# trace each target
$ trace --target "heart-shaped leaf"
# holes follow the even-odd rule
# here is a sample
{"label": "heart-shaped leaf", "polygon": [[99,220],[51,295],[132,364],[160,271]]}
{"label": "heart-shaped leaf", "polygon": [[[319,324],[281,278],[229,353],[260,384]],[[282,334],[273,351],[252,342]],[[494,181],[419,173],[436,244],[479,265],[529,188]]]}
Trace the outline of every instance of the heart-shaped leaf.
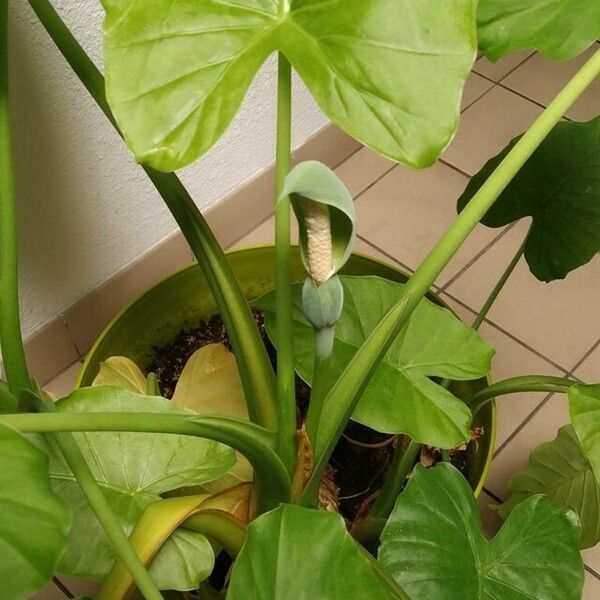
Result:
{"label": "heart-shaped leaf", "polygon": [[580,600],[584,575],[583,565],[579,551],[579,527],[575,513],[553,505],[541,495],[531,497],[515,507],[501,530],[490,543],[485,539],[473,492],[460,472],[446,462],[428,470],[418,464],[383,531],[378,559],[412,598],[442,598],[446,600],[481,600],[485,599],[512,600]]}
{"label": "heart-shaped leaf", "polygon": [[[103,432],[74,434],[85,458],[124,530],[129,534],[147,507],[158,500],[161,494],[178,488],[202,484],[220,476],[234,465],[234,453],[229,448],[211,441],[174,435]],[[115,559],[115,554],[81,489],[67,465],[54,453],[50,470],[55,489],[72,506],[75,515],[68,548],[61,562],[60,572],[100,580],[108,573]],[[190,412],[174,406],[164,398],[138,395],[119,388],[105,386],[79,389],[56,404],[60,412],[128,412],[185,413]]]}
{"label": "heart-shaped leaf", "polygon": [[136,364],[128,358],[119,356],[115,356],[107,359],[101,363],[98,374],[91,385],[98,386],[104,385],[118,387],[139,394],[147,394],[147,381],[145,376]]}
{"label": "heart-shaped leaf", "polygon": [[160,170],[171,171],[185,166],[207,151],[223,133],[238,109],[251,82],[262,63],[273,51],[281,50],[293,64],[326,114],[340,127],[371,148],[395,160],[422,167],[433,163],[454,135],[458,121],[461,92],[476,54],[476,0],[445,0],[442,11],[438,0],[214,0],[198,2],[174,2],[170,0],[104,0],[106,12],[105,31],[105,58],[108,101],[136,159]]}
{"label": "heart-shaped leaf", "polygon": [[594,1],[583,0],[479,0],[478,23],[479,45],[489,58],[496,60],[504,55],[520,49],[536,49],[555,59],[566,59],[574,57],[600,37],[600,4]]}
{"label": "heart-shaped leaf", "polygon": [[[189,409],[199,414],[227,416],[245,420],[249,419],[247,407],[235,357],[223,344],[209,344],[196,351],[188,360],[177,383],[172,400],[174,405]],[[236,453],[236,465],[220,478],[203,484],[203,488],[213,494],[241,483],[253,481],[253,470],[248,460],[240,453]]]}
{"label": "heart-shaped leaf", "polygon": [[568,397],[571,422],[583,449],[588,458],[594,473],[596,481],[600,481],[600,384],[590,385],[577,384],[570,387],[568,393]]}
{"label": "heart-shaped leaf", "polygon": [[[600,117],[586,123],[559,123],[526,163],[482,219],[482,223],[490,227],[501,227],[529,215],[534,220],[525,246],[525,255],[531,271],[541,282],[564,278],[571,271],[589,262],[600,250],[600,132]],[[517,137],[497,156],[491,159],[472,179],[458,202],[458,211],[462,210],[516,143]]]}
{"label": "heart-shaped leaf", "polygon": [[[312,229],[322,230],[327,229],[331,251],[330,260],[326,268],[329,272],[327,279],[338,272],[346,263],[352,252],[356,239],[355,223],[356,215],[353,199],[343,182],[325,165],[316,161],[307,161],[296,166],[286,177],[280,200],[289,197],[298,221],[300,254],[306,270],[313,278],[318,279],[312,274],[311,263],[315,260],[311,256],[309,237],[318,238],[318,231],[312,233]],[[325,228],[316,215],[320,207],[323,211],[322,217],[326,222]],[[329,248],[320,247],[319,250],[328,254]],[[315,239],[316,244],[321,240]]]}
{"label": "heart-shaped leaf", "polygon": [[567,425],[560,429],[555,440],[540,445],[531,453],[527,467],[511,476],[508,486],[509,496],[508,501],[498,507],[500,515],[506,519],[515,506],[525,499],[537,494],[545,494],[553,504],[573,509],[578,513],[581,526],[581,548],[587,548],[596,545],[600,539],[600,484],[596,481],[590,464],[571,425]]}
{"label": "heart-shaped leaf", "polygon": [[18,600],[28,598],[50,579],[66,546],[71,516],[68,506],[51,488],[48,470],[48,460],[44,453],[15,431],[0,425],[0,595],[8,600]]}
{"label": "heart-shaped leaf", "polygon": [[375,561],[350,536],[340,515],[324,511],[312,510],[290,505],[284,505],[260,517],[249,525],[247,540],[235,564],[227,596],[228,600],[265,600],[314,599],[325,600],[356,599],[383,600],[400,599],[409,600],[408,596],[380,569]]}
{"label": "heart-shaped leaf", "polygon": [[[351,418],[379,431],[387,433],[405,433],[417,441],[445,448],[453,448],[470,439],[471,413],[464,403],[447,390],[428,378],[434,376],[456,380],[473,380],[488,374],[494,351],[470,328],[460,322],[451,312],[423,299],[377,369]],[[345,302],[342,315],[336,326],[334,348],[327,376],[330,386],[340,375],[355,353],[385,314],[402,297],[404,285],[375,277],[340,277],[344,287]],[[294,298],[294,336],[296,368],[302,378],[311,383],[314,358],[314,332],[302,314],[301,285],[296,285],[293,290]],[[273,293],[269,293],[255,303],[265,312],[265,323],[271,340],[276,340],[275,331],[276,324]]]}

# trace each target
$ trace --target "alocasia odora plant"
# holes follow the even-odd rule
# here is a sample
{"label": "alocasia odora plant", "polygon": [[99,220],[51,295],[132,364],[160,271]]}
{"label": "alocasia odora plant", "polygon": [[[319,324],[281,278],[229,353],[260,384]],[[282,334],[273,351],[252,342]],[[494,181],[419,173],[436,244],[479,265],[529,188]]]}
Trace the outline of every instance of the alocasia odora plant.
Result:
{"label": "alocasia odora plant", "polygon": [[[106,82],[47,0],[28,1],[74,70],[142,164],[186,236],[215,297],[234,349],[235,364],[223,349],[208,348],[191,358],[172,402],[160,397],[157,382],[122,356],[104,364],[94,385],[54,402],[29,377],[19,328],[15,213],[8,106],[7,0],[0,0],[0,340],[8,383],[0,382],[0,570],[3,598],[20,599],[42,586],[55,570],[103,581],[102,600],[125,598],[136,587],[147,600],[161,599],[160,589],[190,591],[212,571],[215,545],[226,550],[234,561],[227,598],[340,598],[532,598],[579,599],[584,573],[578,547],[596,544],[600,466],[600,387],[558,378],[526,375],[490,385],[465,403],[452,394],[452,382],[485,376],[494,351],[475,333],[523,252],[535,276],[546,281],[563,277],[599,253],[600,178],[595,157],[600,155],[599,125],[558,122],[600,72],[600,52],[596,52],[528,130],[476,176],[459,201],[460,214],[404,286],[377,279],[343,278],[337,273],[352,251],[356,219],[350,194],[328,168],[310,161],[291,170],[291,71],[294,67],[331,121],[380,154],[413,167],[429,167],[451,141],[458,124],[460,97],[479,45],[493,59],[520,48],[534,48],[554,58],[574,57],[600,36],[600,7],[584,0],[444,0],[379,0],[104,0]],[[275,51],[279,62],[275,208],[276,220],[276,286],[272,295],[258,300],[277,350],[277,370],[273,371],[249,307],[211,230],[173,171],[193,162],[213,145],[231,122],[258,68]],[[469,441],[472,414],[496,396],[533,389],[568,393],[573,423],[554,442],[535,452],[527,469],[511,482],[511,499],[500,509],[507,522],[491,543],[482,534],[472,493],[462,475],[449,464],[417,468],[401,494],[422,443],[447,451]],[[478,222],[497,227],[528,215],[533,217],[532,229],[470,328],[423,297]],[[408,447],[399,444],[382,491],[363,520],[349,534],[341,516],[316,510],[320,484],[333,450],[350,418],[383,432],[410,436]],[[290,285],[290,208],[299,220],[301,254],[308,274],[304,287]],[[296,435],[295,371],[313,386],[305,428]],[[560,467],[540,477],[541,456]],[[200,596],[223,597],[205,583]],[[381,540],[377,555],[366,552]],[[217,366],[208,368],[207,351]],[[572,485],[580,477],[590,485]]]}

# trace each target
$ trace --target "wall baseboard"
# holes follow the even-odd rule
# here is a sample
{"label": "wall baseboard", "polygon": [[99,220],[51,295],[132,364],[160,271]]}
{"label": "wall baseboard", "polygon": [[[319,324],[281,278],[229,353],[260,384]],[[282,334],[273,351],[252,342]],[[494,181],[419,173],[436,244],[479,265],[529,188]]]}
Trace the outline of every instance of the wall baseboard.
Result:
{"label": "wall baseboard", "polygon": [[[32,375],[43,385],[50,381],[75,362],[81,361],[97,337],[116,314],[138,296],[172,272],[193,261],[193,256],[181,233],[178,231],[151,249],[136,261],[118,272],[29,337],[26,342],[26,351]],[[228,248],[264,221],[273,211],[274,166],[271,166],[241,186],[206,212],[205,216],[222,246]],[[333,168],[340,164],[361,147],[359,143],[333,125],[328,125],[306,141],[293,155],[295,162],[311,159],[320,161]]]}

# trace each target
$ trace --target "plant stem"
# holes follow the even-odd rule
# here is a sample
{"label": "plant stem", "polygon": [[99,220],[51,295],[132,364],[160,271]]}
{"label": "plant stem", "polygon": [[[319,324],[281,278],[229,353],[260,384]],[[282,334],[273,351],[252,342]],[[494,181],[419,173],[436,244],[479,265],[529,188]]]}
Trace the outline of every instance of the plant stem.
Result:
{"label": "plant stem", "polygon": [[293,470],[296,456],[296,420],[295,379],[292,312],[290,198],[279,198],[291,166],[291,122],[292,118],[291,65],[285,56],[280,52],[278,56],[278,97],[277,120],[275,232],[276,281],[277,357],[278,442],[277,447],[279,455],[291,474]]}
{"label": "plant stem", "polygon": [[406,323],[413,311],[468,236],[505,188],[566,112],[600,73],[600,50],[593,55],[521,138],[471,200],[418,268],[405,286],[403,298],[391,308],[352,359],[338,380],[332,387],[325,401],[326,418],[322,418],[315,453],[315,467],[305,493],[305,504],[314,502],[321,478],[334,448],[345,426],[370,379],[396,337]]}
{"label": "plant stem", "polygon": [[[179,179],[172,173],[160,173],[149,168],[144,169],[176,220],[193,252],[213,294],[231,340],[243,384],[250,419],[273,432],[277,427],[275,377],[265,348],[248,305],[224,253],[206,221]],[[106,99],[104,78],[56,12],[48,0],[29,0],[30,5],[58,48],[98,105],[116,129],[120,132]]]}
{"label": "plant stem", "polygon": [[539,392],[566,393],[571,386],[579,382],[566,378],[538,375],[532,375],[530,376],[520,376],[508,379],[492,384],[476,394],[468,404],[475,415],[484,405],[498,397],[504,395],[525,392]]}
{"label": "plant stem", "polygon": [[0,0],[0,7],[0,346],[3,351],[3,361],[10,391],[16,396],[23,389],[30,388],[30,381],[22,339],[19,309],[16,207],[13,175],[9,102],[8,59],[7,36],[8,32],[7,13],[8,0]]}
{"label": "plant stem", "polygon": [[[69,433],[54,433],[52,437],[54,439],[99,521],[113,548],[120,559],[124,563],[140,591],[146,600],[162,600],[162,596],[131,545],[129,540],[122,530],[105,498],[104,494],[94,478],[73,436]],[[23,415],[34,417],[39,415]]]}
{"label": "plant stem", "polygon": [[273,448],[272,434],[256,425],[247,422],[225,417],[199,417],[195,416],[147,413],[58,413],[0,415],[0,423],[13,428],[23,433],[86,432],[135,432],[185,435],[210,439],[224,444],[244,454],[252,464],[264,493],[259,496],[260,509],[268,510],[290,500],[291,486],[288,473]]}
{"label": "plant stem", "polygon": [[369,513],[369,518],[387,518],[394,508],[395,503],[403,488],[407,478],[414,465],[423,445],[411,440],[408,447],[404,451],[397,449],[395,453],[389,469],[389,475],[386,481],[386,489],[388,493],[379,495],[375,501]]}
{"label": "plant stem", "polygon": [[477,331],[485,319],[495,301],[517,265],[524,253],[528,237],[528,234],[504,272],[496,284],[490,295],[485,302],[474,321],[471,327],[476,331]]}
{"label": "plant stem", "polygon": [[[306,429],[308,437],[312,446],[316,443],[318,432],[318,428],[323,408],[323,403],[328,391],[327,385],[328,381],[327,376],[331,363],[331,353],[324,357],[320,352],[316,351],[314,361],[312,384],[308,411],[306,421]],[[319,332],[315,331],[315,336],[319,336]]]}

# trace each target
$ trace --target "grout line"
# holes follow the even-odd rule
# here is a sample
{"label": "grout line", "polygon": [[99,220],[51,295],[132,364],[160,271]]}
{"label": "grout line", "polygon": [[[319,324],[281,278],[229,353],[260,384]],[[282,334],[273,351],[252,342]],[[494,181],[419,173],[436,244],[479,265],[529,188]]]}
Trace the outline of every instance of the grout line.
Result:
{"label": "grout line", "polygon": [[498,503],[501,504],[505,501],[502,499],[497,495],[486,487],[484,485],[483,490],[483,492],[493,500]]}
{"label": "grout line", "polygon": [[450,168],[456,172],[464,176],[470,180],[473,176],[455,165],[446,160],[447,159],[440,158],[439,161],[442,164]]}
{"label": "grout line", "polygon": [[508,445],[523,429],[539,412],[555,394],[551,393],[544,397],[541,401],[523,420],[517,427],[507,438],[495,451],[493,455],[493,460],[495,460],[499,453],[501,453]]}
{"label": "grout line", "polygon": [[[64,313],[58,315],[63,324],[69,338],[74,348],[79,360],[84,356],[86,352],[82,352],[75,340],[75,339],[71,332],[69,324]],[[58,376],[60,373],[54,375],[54,377]]]}
{"label": "grout line", "polygon": [[600,573],[595,570],[584,563],[584,569],[591,575],[597,579],[600,580]]}
{"label": "grout line", "polygon": [[[479,75],[495,83],[498,83],[507,77],[524,64],[536,54],[536,52],[532,52],[530,55],[525,58],[501,77],[498,81],[492,79],[488,76],[483,74],[476,70],[477,60],[473,67],[473,71]],[[482,56],[485,57],[485,54]]]}
{"label": "grout line", "polygon": [[[496,85],[496,82],[493,82],[493,84],[490,88],[486,90],[480,95],[465,106],[459,111],[461,115],[477,102],[492,91]],[[488,78],[481,76],[479,73],[473,72],[477,75],[483,78],[487,81],[493,81]]]}
{"label": "grout line", "polygon": [[[477,73],[479,75],[483,78],[490,82],[494,83],[494,87],[490,88],[486,94],[496,87],[500,88],[506,91],[513,93],[523,99],[528,101],[542,109],[546,109],[548,105],[541,102],[528,96],[517,89],[509,86],[504,83],[500,81],[496,82],[491,78],[485,75]],[[563,119],[572,123],[573,119],[563,114]],[[473,105],[476,102],[473,102],[469,107]],[[478,100],[484,96],[482,95]],[[510,75],[514,70],[509,73]]]}
{"label": "grout line", "polygon": [[441,286],[441,290],[445,291],[463,275],[466,271],[483,257],[487,252],[491,248],[515,226],[517,222],[515,221],[507,226],[495,237],[486,245],[453,276],[450,279],[447,283]]}
{"label": "grout line", "polygon": [[410,273],[414,273],[414,269],[405,264],[366,238],[361,235],[356,235],[360,240],[367,244],[380,253],[384,255],[389,259]]}
{"label": "grout line", "polygon": [[[493,321],[485,319],[485,323],[502,333],[520,345],[557,369],[566,376],[571,372],[560,365],[520,339]],[[443,291],[444,294],[464,308],[470,310],[475,316],[478,312],[467,304],[452,294],[447,291]]]}
{"label": "grout line", "polygon": [[[256,225],[242,235],[225,248],[226,251],[232,248],[237,244],[243,239],[255,231],[273,217],[274,213],[271,213]],[[194,261],[196,260],[194,257]]]}
{"label": "grout line", "polygon": [[62,593],[66,598],[70,599],[74,599],[75,597],[65,585],[59,578],[55,576],[55,577],[52,578],[52,582]]}
{"label": "grout line", "polygon": [[354,196],[354,201],[356,202],[360,198],[368,191],[373,188],[376,184],[389,174],[395,169],[401,165],[394,163],[383,173],[371,183],[366,187]]}
{"label": "grout line", "polygon": [[574,371],[578,369],[590,356],[600,345],[600,338],[599,340],[595,342],[592,346],[584,355],[573,367],[570,371],[568,375],[573,375]]}

